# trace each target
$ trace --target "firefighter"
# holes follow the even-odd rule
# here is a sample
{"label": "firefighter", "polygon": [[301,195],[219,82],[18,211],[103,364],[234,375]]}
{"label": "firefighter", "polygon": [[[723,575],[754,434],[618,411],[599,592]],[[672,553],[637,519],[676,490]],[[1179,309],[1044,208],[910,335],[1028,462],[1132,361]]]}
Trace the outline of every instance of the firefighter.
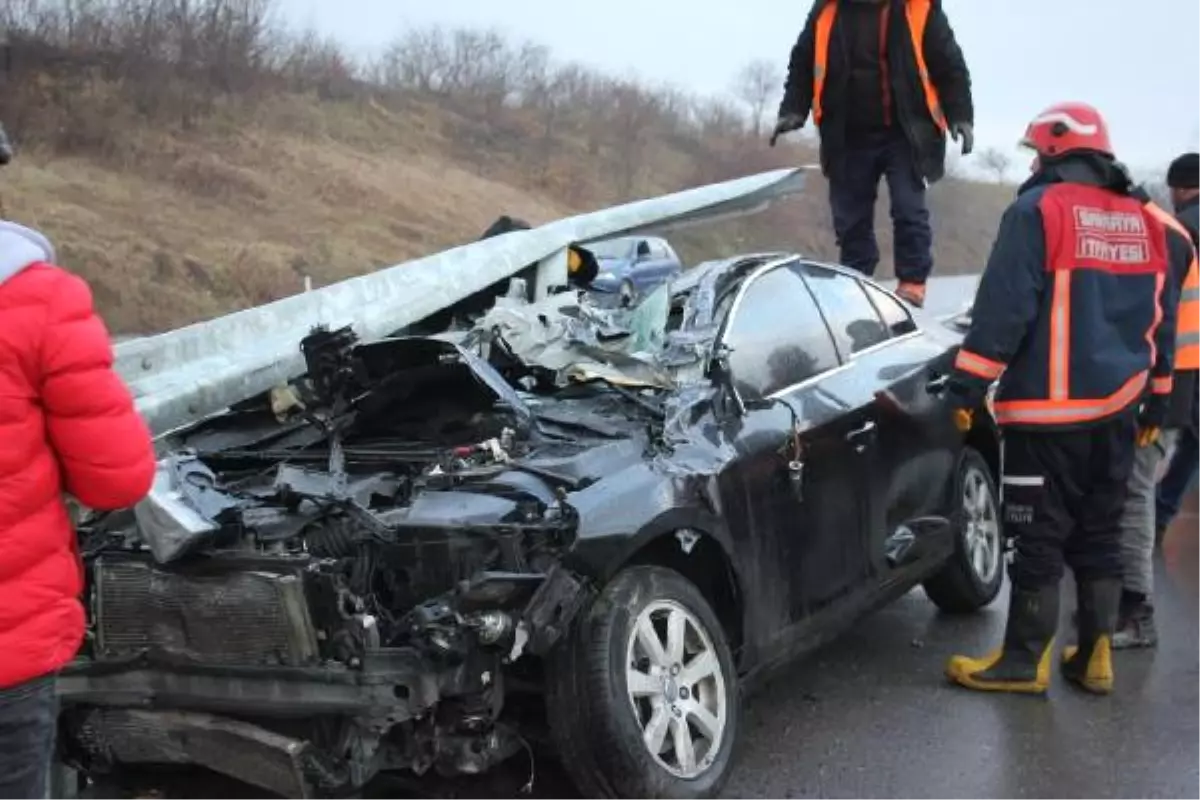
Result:
{"label": "firefighter", "polygon": [[782,134],[802,128],[810,112],[820,134],[821,166],[828,179],[832,217],[842,264],[872,276],[880,257],[874,229],[874,209],[881,175],[887,177],[894,231],[894,262],[899,294],[916,305],[923,305],[926,281],[932,269],[932,238],[925,188],[945,175],[946,133],[961,141],[964,156],[973,148],[973,108],[970,77],[963,55],[939,0],[816,0],[791,54],[788,76],[771,144]]}
{"label": "firefighter", "polygon": [[1120,516],[1137,440],[1150,441],[1161,426],[1170,390],[1178,291],[1168,278],[1172,263],[1188,258],[1187,243],[1142,205],[1124,168],[1115,161],[1105,122],[1093,107],[1080,103],[1065,103],[1048,108],[1028,125],[1022,144],[1035,152],[1032,174],[1005,213],[975,300],[971,326],[956,359],[949,392],[958,430],[967,432],[990,384],[999,379],[993,408],[1003,434],[1002,497],[1006,530],[1015,540],[1010,607],[1002,646],[984,657],[952,656],[945,671],[952,681],[976,690],[1044,693],[1048,687],[1059,612],[1059,583],[1067,563],[1075,573],[1079,608],[1079,644],[1064,651],[1063,675],[1091,692],[1109,693],[1113,684],[1111,649],[1121,587]]}

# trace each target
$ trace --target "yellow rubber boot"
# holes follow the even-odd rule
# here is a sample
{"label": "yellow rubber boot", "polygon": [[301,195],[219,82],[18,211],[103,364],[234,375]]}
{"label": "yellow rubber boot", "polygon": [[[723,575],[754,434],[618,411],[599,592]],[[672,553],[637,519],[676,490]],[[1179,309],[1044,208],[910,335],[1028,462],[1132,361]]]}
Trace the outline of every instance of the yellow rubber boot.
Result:
{"label": "yellow rubber boot", "polygon": [[1054,637],[1057,626],[1059,603],[1058,584],[1037,589],[1013,589],[1003,645],[988,655],[980,658],[956,655],[949,660],[945,671],[949,680],[966,688],[981,691],[1033,694],[1044,694],[1049,688]]}
{"label": "yellow rubber boot", "polygon": [[1097,580],[1082,580],[1077,583],[1079,645],[1063,648],[1063,676],[1076,686],[1094,694],[1110,694],[1114,689],[1114,676],[1112,654],[1112,638],[1116,627],[1120,604],[1121,580],[1109,578]]}

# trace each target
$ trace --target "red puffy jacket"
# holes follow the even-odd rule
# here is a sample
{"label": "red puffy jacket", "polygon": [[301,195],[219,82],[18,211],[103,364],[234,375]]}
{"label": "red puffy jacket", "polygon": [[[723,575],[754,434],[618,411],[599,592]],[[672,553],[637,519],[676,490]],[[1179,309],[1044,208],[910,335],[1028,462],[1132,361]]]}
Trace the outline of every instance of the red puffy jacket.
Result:
{"label": "red puffy jacket", "polygon": [[54,250],[42,235],[12,223],[0,222],[0,689],[56,671],[75,655],[83,635],[82,570],[74,534],[62,496],[65,491],[90,508],[106,510],[132,506],[148,493],[156,466],[150,434],[122,381],[113,370],[113,354],[106,329],[94,311],[90,291],[83,280],[52,264]]}

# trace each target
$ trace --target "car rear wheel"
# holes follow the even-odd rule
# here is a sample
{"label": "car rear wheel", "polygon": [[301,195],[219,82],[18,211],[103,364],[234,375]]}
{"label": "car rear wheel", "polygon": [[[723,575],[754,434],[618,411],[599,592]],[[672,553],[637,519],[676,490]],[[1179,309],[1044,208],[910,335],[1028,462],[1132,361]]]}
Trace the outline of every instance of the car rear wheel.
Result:
{"label": "car rear wheel", "polygon": [[1004,552],[999,510],[1000,506],[995,480],[985,460],[979,452],[969,447],[962,453],[956,478],[956,484],[959,507],[954,521],[956,528],[956,549],[941,571],[924,584],[926,595],[943,611],[954,613],[967,613],[975,611],[991,603],[1001,590],[1004,574]]}
{"label": "car rear wheel", "polygon": [[564,766],[586,796],[696,798],[717,796],[731,769],[740,713],[740,699],[732,654],[716,616],[697,588],[675,571],[651,566],[634,566],[618,574],[573,629],[571,637],[554,652],[547,667],[547,708],[550,726]]}

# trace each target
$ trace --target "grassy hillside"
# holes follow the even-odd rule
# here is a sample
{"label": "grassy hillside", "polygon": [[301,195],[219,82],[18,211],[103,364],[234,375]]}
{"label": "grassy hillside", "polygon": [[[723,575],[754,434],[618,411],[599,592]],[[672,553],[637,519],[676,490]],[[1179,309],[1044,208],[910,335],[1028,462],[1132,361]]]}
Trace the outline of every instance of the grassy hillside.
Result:
{"label": "grassy hillside", "polygon": [[[10,15],[10,64],[0,118],[17,140],[19,158],[0,175],[0,202],[7,217],[41,228],[57,244],[62,262],[91,280],[103,316],[118,333],[149,333],[298,292],[308,275],[317,286],[473,239],[502,212],[538,223],[571,213],[816,158],[810,141],[769,149],[731,101],[688,98],[552,63],[541,48],[512,46],[485,32],[411,32],[374,64],[350,64],[335,45],[309,37],[285,40],[248,11],[266,7],[265,0],[141,0],[146,7],[191,9],[198,17],[133,15],[137,4],[91,3],[88,17],[47,17],[55,2]],[[804,194],[762,214],[674,237],[690,261],[747,250],[785,248],[835,258],[822,181],[818,177]],[[999,212],[1012,194],[1008,188],[947,179],[932,190],[939,270],[972,271],[983,263]],[[885,189],[881,189],[880,232],[885,255],[890,250]]]}

